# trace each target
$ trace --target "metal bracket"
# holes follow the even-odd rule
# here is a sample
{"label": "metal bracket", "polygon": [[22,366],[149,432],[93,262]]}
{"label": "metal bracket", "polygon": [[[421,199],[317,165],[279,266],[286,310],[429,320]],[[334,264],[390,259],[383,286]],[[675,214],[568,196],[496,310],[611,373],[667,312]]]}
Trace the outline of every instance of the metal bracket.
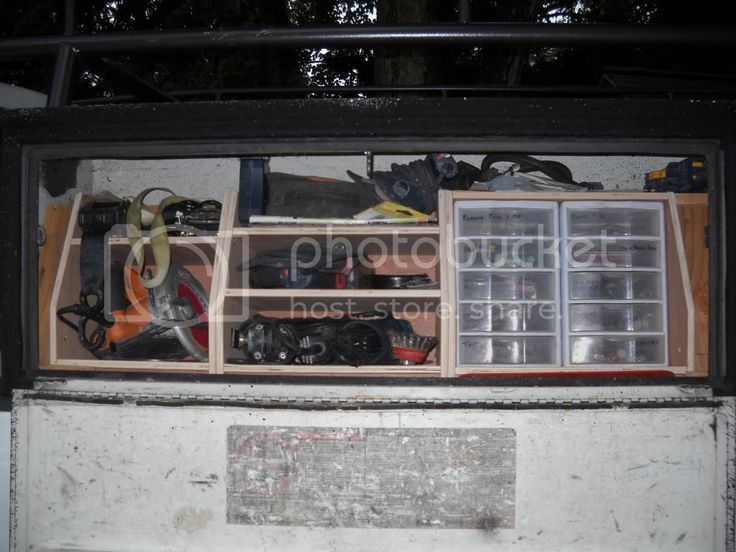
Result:
{"label": "metal bracket", "polygon": [[240,160],[240,174],[238,208],[238,219],[242,224],[247,225],[251,215],[262,214],[264,197],[264,177],[266,164],[266,160],[261,158],[244,158]]}
{"label": "metal bracket", "polygon": [[373,152],[369,151],[365,151],[364,154],[366,158],[366,174],[368,178],[372,178],[374,169],[374,156]]}
{"label": "metal bracket", "polygon": [[37,228],[37,237],[36,241],[38,246],[43,246],[46,244],[47,238],[47,233],[45,227],[42,225],[38,225]]}

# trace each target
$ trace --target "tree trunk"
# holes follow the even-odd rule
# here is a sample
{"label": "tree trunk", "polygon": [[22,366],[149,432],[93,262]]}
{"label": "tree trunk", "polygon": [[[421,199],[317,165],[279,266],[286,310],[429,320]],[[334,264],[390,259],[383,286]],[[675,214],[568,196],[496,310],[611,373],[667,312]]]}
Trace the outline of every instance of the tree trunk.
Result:
{"label": "tree trunk", "polygon": [[[482,73],[483,83],[498,83],[516,87],[521,84],[523,72],[528,62],[528,49],[523,47],[517,48],[487,48],[484,65]],[[533,22],[538,20],[540,5],[539,0],[504,0],[498,2],[496,7],[494,21],[505,22]]]}
{"label": "tree trunk", "polygon": [[[376,52],[375,67],[375,85],[380,86],[400,86],[421,85],[430,83],[432,79],[433,65],[425,49],[413,48],[378,48]],[[436,18],[435,11],[435,0],[379,0],[377,11],[377,24],[382,25],[422,23],[428,23]]]}

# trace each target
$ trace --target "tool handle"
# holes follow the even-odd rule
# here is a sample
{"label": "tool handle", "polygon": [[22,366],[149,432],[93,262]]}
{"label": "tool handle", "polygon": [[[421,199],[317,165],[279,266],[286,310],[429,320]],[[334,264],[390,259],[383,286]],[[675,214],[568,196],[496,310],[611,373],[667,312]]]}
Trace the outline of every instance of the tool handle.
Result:
{"label": "tool handle", "polygon": [[110,266],[109,295],[109,300],[108,311],[118,311],[126,309],[127,304],[125,288],[123,264],[118,261],[113,261]]}

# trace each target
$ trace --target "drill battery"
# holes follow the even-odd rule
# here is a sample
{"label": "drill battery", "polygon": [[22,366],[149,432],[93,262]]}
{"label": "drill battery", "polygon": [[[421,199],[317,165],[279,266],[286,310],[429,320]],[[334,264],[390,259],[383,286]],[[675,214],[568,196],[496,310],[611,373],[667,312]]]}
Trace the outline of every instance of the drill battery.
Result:
{"label": "drill battery", "polygon": [[644,191],[661,192],[702,192],[707,191],[708,181],[705,159],[697,157],[690,157],[677,162],[668,163],[665,168],[649,172],[645,176]]}

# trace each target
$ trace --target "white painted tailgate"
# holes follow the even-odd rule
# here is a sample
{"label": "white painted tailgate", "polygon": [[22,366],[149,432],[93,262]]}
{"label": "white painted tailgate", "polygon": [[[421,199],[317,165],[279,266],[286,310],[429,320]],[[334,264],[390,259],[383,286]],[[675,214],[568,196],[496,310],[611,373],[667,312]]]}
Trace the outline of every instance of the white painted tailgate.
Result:
{"label": "white painted tailgate", "polygon": [[[251,402],[173,393],[171,384],[163,390],[136,395],[124,390],[80,394],[42,390],[18,393],[14,403],[14,451],[13,550],[167,551],[172,550],[356,551],[379,550],[513,550],[518,551],[589,550],[729,550],[733,543],[734,400],[699,397],[617,403],[608,397],[622,392],[609,387],[598,396],[560,402],[506,400],[404,405],[399,400],[375,404],[306,404],[296,400]],[[279,525],[228,515],[228,505],[239,482],[228,435],[237,426],[253,433],[322,434],[335,430],[345,435],[385,435],[393,429],[411,446],[416,435],[446,435],[448,429],[463,430],[462,438],[492,435],[513,436],[513,456],[505,455],[504,474],[512,473],[512,492],[505,488],[507,523],[482,522],[472,529],[411,527],[384,517],[380,526],[348,513],[329,477],[319,476],[326,486],[306,495],[307,505],[333,513],[329,526],[309,525],[310,513],[280,508]],[[462,501],[490,500],[478,483],[497,484],[485,471],[478,479],[455,477],[450,498],[472,527],[474,509]],[[375,467],[356,459],[353,465],[308,465],[313,457],[297,447],[292,463],[306,482],[318,470],[348,470],[373,472]],[[278,486],[263,491],[260,508],[281,505],[292,497]],[[481,468],[476,449],[472,465],[453,464],[453,475]],[[391,495],[411,507],[411,492],[398,489]],[[426,472],[410,474],[415,483],[437,468],[429,465]],[[361,483],[366,502],[376,500]],[[443,455],[437,461],[453,463],[452,455]],[[450,527],[451,510],[440,526]],[[381,473],[390,473],[390,458]],[[403,441],[397,439],[396,459]]]}

